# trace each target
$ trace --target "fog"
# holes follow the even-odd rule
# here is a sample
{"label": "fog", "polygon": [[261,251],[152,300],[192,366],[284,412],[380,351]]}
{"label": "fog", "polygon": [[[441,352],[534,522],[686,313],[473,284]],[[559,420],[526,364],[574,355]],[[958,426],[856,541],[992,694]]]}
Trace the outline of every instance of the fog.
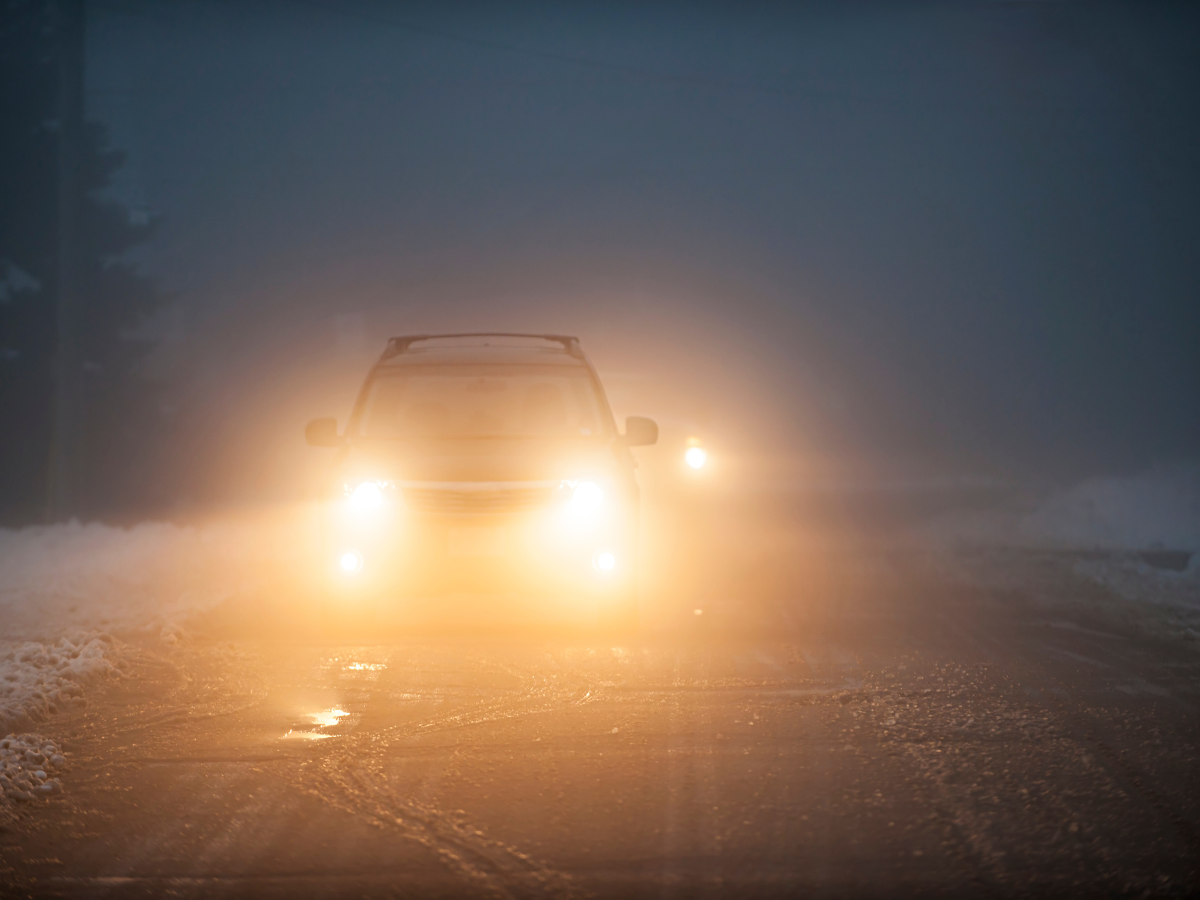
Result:
{"label": "fog", "polygon": [[105,3],[88,6],[86,107],[128,157],[107,192],[140,214],[161,218],[158,232],[131,257],[176,298],[143,328],[159,341],[147,369],[166,386],[167,437],[146,446],[166,513],[296,495],[313,457],[299,441],[307,417],[346,414],[363,374],[389,335],[440,330],[552,331],[579,334],[623,413],[646,413],[698,433],[745,461],[745,477],[787,486],[979,484],[1042,489],[1194,459],[1200,451],[1196,227],[1200,196],[1196,12],[1184,6],[980,5],[738,11],[730,7],[581,8],[197,2],[170,4]]}
{"label": "fog", "polygon": [[8,0],[0,19],[0,895],[38,897],[761,897],[1194,896],[1200,894],[1200,664],[1200,6],[1185,3],[695,4],[390,3],[379,0]]}

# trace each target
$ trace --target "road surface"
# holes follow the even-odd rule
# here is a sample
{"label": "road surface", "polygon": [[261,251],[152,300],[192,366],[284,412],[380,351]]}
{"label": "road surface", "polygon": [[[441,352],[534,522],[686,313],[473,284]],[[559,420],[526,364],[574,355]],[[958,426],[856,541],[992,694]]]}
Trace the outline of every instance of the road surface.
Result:
{"label": "road surface", "polygon": [[658,897],[1130,895],[1175,896],[1200,892],[1200,656],[1191,644],[1151,641],[955,588],[910,587],[806,608],[802,601],[680,611],[668,624],[619,640],[574,635],[394,635],[377,642],[195,638],[176,648],[139,648],[130,678],[93,690],[89,706],[62,714],[42,729],[69,751],[64,793],[40,802],[0,836],[0,888],[6,897],[254,897]]}

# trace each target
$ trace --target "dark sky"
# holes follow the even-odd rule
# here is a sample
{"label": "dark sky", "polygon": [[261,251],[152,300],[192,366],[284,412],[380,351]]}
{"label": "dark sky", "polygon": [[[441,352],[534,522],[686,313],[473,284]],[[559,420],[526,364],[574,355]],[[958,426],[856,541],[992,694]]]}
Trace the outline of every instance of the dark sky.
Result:
{"label": "dark sky", "polygon": [[761,9],[660,7],[470,6],[424,11],[413,3],[91,2],[89,6],[88,114],[105,121],[130,160],[113,192],[163,220],[160,236],[138,256],[181,299],[155,327],[168,336],[160,360],[186,413],[256,446],[292,439],[305,415],[346,412],[360,374],[388,333],[464,327],[577,331],[604,373],[665,385],[679,415],[740,441],[797,450],[815,470],[912,478],[963,476],[1058,482],[1200,457],[1200,7],[1019,2]]}

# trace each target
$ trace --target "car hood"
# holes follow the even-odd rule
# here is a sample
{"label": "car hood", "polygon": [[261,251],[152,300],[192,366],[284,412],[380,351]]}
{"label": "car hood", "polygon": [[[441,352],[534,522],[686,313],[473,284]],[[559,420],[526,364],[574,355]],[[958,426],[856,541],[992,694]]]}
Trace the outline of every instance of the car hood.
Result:
{"label": "car hood", "polygon": [[341,480],[374,479],[401,482],[491,482],[559,480],[611,474],[618,464],[611,441],[560,441],[511,439],[446,441],[363,441],[349,445],[336,473]]}

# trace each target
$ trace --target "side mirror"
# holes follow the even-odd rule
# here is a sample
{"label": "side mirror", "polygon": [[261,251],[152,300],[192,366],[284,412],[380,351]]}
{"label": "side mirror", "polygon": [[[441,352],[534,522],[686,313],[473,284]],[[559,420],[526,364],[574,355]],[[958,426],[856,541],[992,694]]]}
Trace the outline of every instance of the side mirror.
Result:
{"label": "side mirror", "polygon": [[336,418],[320,418],[309,421],[305,428],[305,439],[310,446],[319,447],[337,447],[342,443],[338,433]]}
{"label": "side mirror", "polygon": [[636,416],[631,416],[626,418],[624,442],[627,446],[646,446],[655,444],[658,439],[658,427],[655,421],[648,418]]}

